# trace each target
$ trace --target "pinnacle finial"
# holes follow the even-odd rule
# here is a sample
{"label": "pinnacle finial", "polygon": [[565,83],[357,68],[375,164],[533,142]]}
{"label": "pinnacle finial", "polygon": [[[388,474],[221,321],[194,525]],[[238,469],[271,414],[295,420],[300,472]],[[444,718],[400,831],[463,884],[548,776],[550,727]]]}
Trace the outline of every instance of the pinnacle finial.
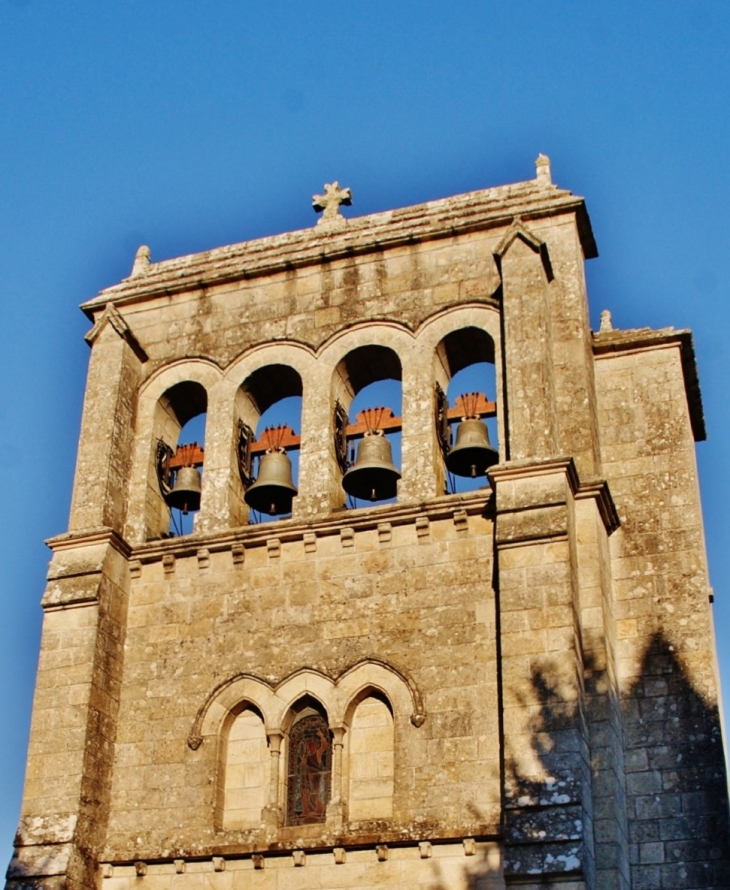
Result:
{"label": "pinnacle finial", "polygon": [[613,330],[612,317],[610,310],[605,309],[601,312],[600,321],[600,325],[599,332],[609,332]]}
{"label": "pinnacle finial", "polygon": [[352,202],[352,193],[350,188],[340,189],[339,183],[336,181],[332,183],[324,185],[325,195],[313,195],[313,207],[316,212],[324,211],[322,217],[318,220],[317,225],[338,220],[344,220],[340,212],[340,205],[350,206]]}
{"label": "pinnacle finial", "polygon": [[552,184],[550,164],[550,158],[544,154],[540,153],[536,159],[535,163],[536,171],[536,179],[539,184],[550,185]]}
{"label": "pinnacle finial", "polygon": [[151,264],[151,252],[149,246],[143,245],[138,248],[136,253],[130,278],[145,273]]}

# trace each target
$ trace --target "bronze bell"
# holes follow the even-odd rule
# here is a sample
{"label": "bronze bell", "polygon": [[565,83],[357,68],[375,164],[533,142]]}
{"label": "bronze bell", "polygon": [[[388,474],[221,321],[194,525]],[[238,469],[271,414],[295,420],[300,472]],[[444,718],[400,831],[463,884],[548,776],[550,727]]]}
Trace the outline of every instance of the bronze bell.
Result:
{"label": "bronze bell", "polygon": [[445,458],[448,470],[456,475],[473,478],[484,475],[487,469],[498,462],[499,454],[491,445],[486,424],[478,418],[465,418],[458,426],[455,445]]}
{"label": "bronze bell", "polygon": [[291,512],[293,498],[297,493],[297,488],[293,485],[291,461],[284,451],[266,451],[259,461],[257,480],[248,488],[244,495],[245,502],[251,507],[261,513],[267,513],[271,515],[285,514]]}
{"label": "bronze bell", "polygon": [[201,493],[201,477],[199,471],[193,466],[183,466],[178,470],[174,488],[166,495],[166,500],[169,506],[181,510],[183,514],[187,515],[189,511],[196,511],[200,509]]}
{"label": "bronze bell", "polygon": [[382,500],[395,497],[397,489],[397,482],[401,475],[393,463],[390,443],[381,431],[370,431],[364,435],[359,444],[355,463],[344,475],[342,485],[346,492],[356,498],[364,500]]}

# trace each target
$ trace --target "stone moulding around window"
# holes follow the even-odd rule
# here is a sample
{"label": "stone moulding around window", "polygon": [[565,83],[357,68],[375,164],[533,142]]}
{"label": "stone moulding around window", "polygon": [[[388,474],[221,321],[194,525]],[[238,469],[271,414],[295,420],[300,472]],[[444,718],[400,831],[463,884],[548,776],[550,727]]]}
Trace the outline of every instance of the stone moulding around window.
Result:
{"label": "stone moulding around window", "polygon": [[187,739],[188,746],[196,751],[207,737],[217,737],[228,714],[243,702],[249,702],[258,708],[262,715],[267,733],[281,731],[288,709],[295,700],[308,693],[314,693],[326,707],[331,725],[343,725],[352,703],[363,690],[368,688],[379,690],[388,697],[396,714],[408,713],[411,725],[421,727],[427,717],[421,693],[414,681],[404,670],[379,659],[370,658],[356,663],[334,678],[312,668],[302,668],[274,685],[250,673],[238,673],[219,684],[209,695],[198,711]]}

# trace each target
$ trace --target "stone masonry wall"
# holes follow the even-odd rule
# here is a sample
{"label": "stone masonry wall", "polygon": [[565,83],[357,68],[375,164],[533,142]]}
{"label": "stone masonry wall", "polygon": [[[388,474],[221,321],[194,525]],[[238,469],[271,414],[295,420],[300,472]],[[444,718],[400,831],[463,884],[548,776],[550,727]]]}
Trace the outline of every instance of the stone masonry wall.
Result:
{"label": "stone masonry wall", "polygon": [[604,466],[622,523],[611,542],[617,639],[617,664],[621,689],[633,887],[694,888],[726,887],[729,883],[726,778],[718,706],[718,689],[710,601],[692,431],[687,405],[682,362],[682,338],[669,332],[630,331],[598,334],[597,384]]}
{"label": "stone masonry wall", "polygon": [[[494,598],[492,588],[491,523],[480,515],[485,499],[471,497],[470,515],[411,518],[399,524],[369,522],[366,528],[327,528],[306,546],[301,534],[288,541],[285,522],[276,530],[280,543],[252,528],[252,540],[240,535],[244,558],[235,564],[230,546],[201,560],[195,553],[177,556],[172,566],[145,556],[131,587],[126,652],[112,790],[112,810],[105,854],[112,861],[252,849],[275,840],[284,845],[335,843],[338,834],[390,840],[411,837],[497,834],[500,822],[499,733]],[[306,667],[333,678],[367,657],[383,660],[406,673],[422,695],[426,717],[421,727],[396,719],[394,812],[392,820],[336,830],[323,825],[294,829],[219,832],[214,825],[216,740],[207,740],[195,751],[187,743],[197,711],[224,678],[246,672],[273,684]]]}

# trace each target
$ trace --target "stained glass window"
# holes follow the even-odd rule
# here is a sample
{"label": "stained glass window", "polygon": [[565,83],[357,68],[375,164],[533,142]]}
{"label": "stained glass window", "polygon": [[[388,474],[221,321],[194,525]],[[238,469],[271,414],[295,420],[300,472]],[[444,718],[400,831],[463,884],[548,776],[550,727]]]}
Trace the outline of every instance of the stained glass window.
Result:
{"label": "stained glass window", "polygon": [[326,807],[330,797],[332,752],[331,738],[326,719],[320,715],[311,713],[296,722],[292,727],[289,736],[287,788],[287,825],[320,823],[325,821]]}

